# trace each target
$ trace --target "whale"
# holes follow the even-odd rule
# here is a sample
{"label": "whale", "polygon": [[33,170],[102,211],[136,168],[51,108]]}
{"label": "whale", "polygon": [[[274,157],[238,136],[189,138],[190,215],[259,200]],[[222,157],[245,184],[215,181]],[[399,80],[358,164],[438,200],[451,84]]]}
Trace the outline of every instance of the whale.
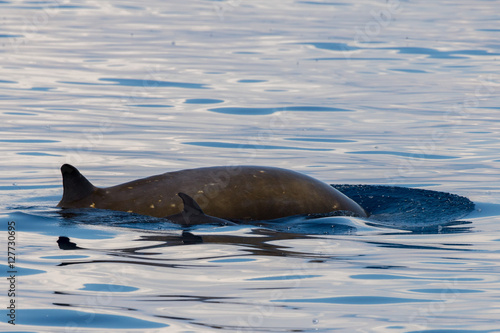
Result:
{"label": "whale", "polygon": [[368,213],[357,203],[331,186],[310,176],[291,170],[266,166],[217,166],[188,169],[164,173],[108,187],[96,187],[72,165],[64,164],[61,168],[63,184],[63,195],[57,206],[64,209],[71,208],[91,208],[121,211],[162,218],[170,216],[182,221],[178,214],[182,214],[186,202],[193,208],[207,216],[229,221],[249,221],[270,220],[294,215],[313,214],[325,214],[338,211],[347,211],[359,217],[368,217]]}

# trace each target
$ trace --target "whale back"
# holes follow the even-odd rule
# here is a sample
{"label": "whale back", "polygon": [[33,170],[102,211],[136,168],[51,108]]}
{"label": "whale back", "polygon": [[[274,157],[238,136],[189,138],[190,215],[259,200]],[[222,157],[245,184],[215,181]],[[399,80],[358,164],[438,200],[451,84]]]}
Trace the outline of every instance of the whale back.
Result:
{"label": "whale back", "polygon": [[[327,213],[340,210],[350,211],[360,216],[367,216],[366,212],[356,203],[329,185],[309,176],[293,171],[279,168],[252,166],[211,167],[176,171],[137,180],[115,186],[104,188],[95,187],[73,167],[63,167],[64,194],[59,206],[65,208],[75,208],[88,207],[123,211],[159,217],[177,214],[183,211],[182,201],[177,194],[181,192],[193,198],[206,215],[229,220],[266,220],[301,214]],[[78,189],[71,188],[76,185]]]}

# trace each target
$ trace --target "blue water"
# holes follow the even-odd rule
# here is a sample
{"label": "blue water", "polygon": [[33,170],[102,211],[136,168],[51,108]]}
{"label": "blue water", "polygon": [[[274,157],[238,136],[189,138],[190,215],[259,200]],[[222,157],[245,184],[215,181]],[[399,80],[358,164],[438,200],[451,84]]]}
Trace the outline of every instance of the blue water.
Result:
{"label": "blue water", "polygon": [[[0,121],[0,199],[1,245],[8,243],[8,221],[16,222],[16,326],[8,324],[8,260],[5,245],[0,270],[2,278],[0,331],[33,332],[361,332],[500,332],[500,203],[499,188],[500,36],[498,2],[483,0],[471,2],[358,1],[354,2],[322,1],[106,1],[0,1]],[[350,216],[321,216],[312,221],[305,216],[255,225],[178,227],[166,221],[137,215],[99,211],[61,211],[55,207],[62,194],[59,167],[66,162],[77,166],[95,185],[108,186],[167,171],[215,165],[251,164],[281,167],[303,172],[330,184],[364,184],[360,187],[342,187],[376,214],[368,220]],[[471,199],[473,207],[458,198]]]}

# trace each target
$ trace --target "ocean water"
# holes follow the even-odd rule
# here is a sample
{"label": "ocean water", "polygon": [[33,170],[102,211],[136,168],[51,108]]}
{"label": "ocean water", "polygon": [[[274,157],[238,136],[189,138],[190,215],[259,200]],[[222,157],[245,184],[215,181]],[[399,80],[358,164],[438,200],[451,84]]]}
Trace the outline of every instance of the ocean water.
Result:
{"label": "ocean water", "polygon": [[[285,1],[76,1],[64,0],[28,1],[0,0],[0,153],[0,209],[2,253],[0,331],[10,332],[278,332],[500,332],[500,205],[499,190],[500,38],[498,1]],[[296,170],[332,184],[371,209],[373,218],[363,219],[352,216],[295,217],[284,221],[234,226],[205,225],[184,229],[167,221],[137,215],[96,210],[63,212],[55,207],[62,194],[60,165],[71,162],[97,186],[109,186],[167,171],[215,165],[268,165]]]}

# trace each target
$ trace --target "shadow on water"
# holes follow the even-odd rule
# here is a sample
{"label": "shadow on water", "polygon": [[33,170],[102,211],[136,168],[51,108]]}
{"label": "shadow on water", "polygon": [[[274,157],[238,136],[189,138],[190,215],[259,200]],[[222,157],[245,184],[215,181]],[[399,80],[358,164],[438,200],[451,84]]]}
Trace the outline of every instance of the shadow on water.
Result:
{"label": "shadow on water", "polygon": [[[140,256],[148,256],[160,254],[161,252],[155,253],[150,250],[174,246],[204,244],[210,244],[233,245],[239,247],[242,256],[254,255],[265,256],[287,256],[309,258],[314,258],[317,256],[309,253],[294,251],[283,245],[273,244],[274,241],[299,239],[308,239],[316,237],[313,236],[279,232],[273,230],[257,228],[242,236],[223,234],[212,234],[196,235],[188,231],[184,231],[180,234],[168,234],[153,232],[150,234],[142,235],[138,242],[146,244],[127,248],[107,250],[107,252],[112,252],[121,253],[120,257],[132,257],[135,259],[147,259]],[[71,241],[68,237],[60,236],[57,242],[60,249],[65,250],[81,250],[86,249]],[[193,265],[157,263],[156,266],[177,267],[189,267]],[[207,256],[207,259],[220,259],[224,257],[219,255],[218,257]],[[129,263],[148,264],[152,264],[149,262],[134,262]],[[185,262],[186,258],[182,258],[177,261]],[[168,259],[169,263],[177,259]],[[60,265],[74,264],[72,263],[64,263]],[[127,262],[121,259],[118,262]],[[229,257],[234,258],[234,253]],[[150,245],[153,241],[154,245]]]}

